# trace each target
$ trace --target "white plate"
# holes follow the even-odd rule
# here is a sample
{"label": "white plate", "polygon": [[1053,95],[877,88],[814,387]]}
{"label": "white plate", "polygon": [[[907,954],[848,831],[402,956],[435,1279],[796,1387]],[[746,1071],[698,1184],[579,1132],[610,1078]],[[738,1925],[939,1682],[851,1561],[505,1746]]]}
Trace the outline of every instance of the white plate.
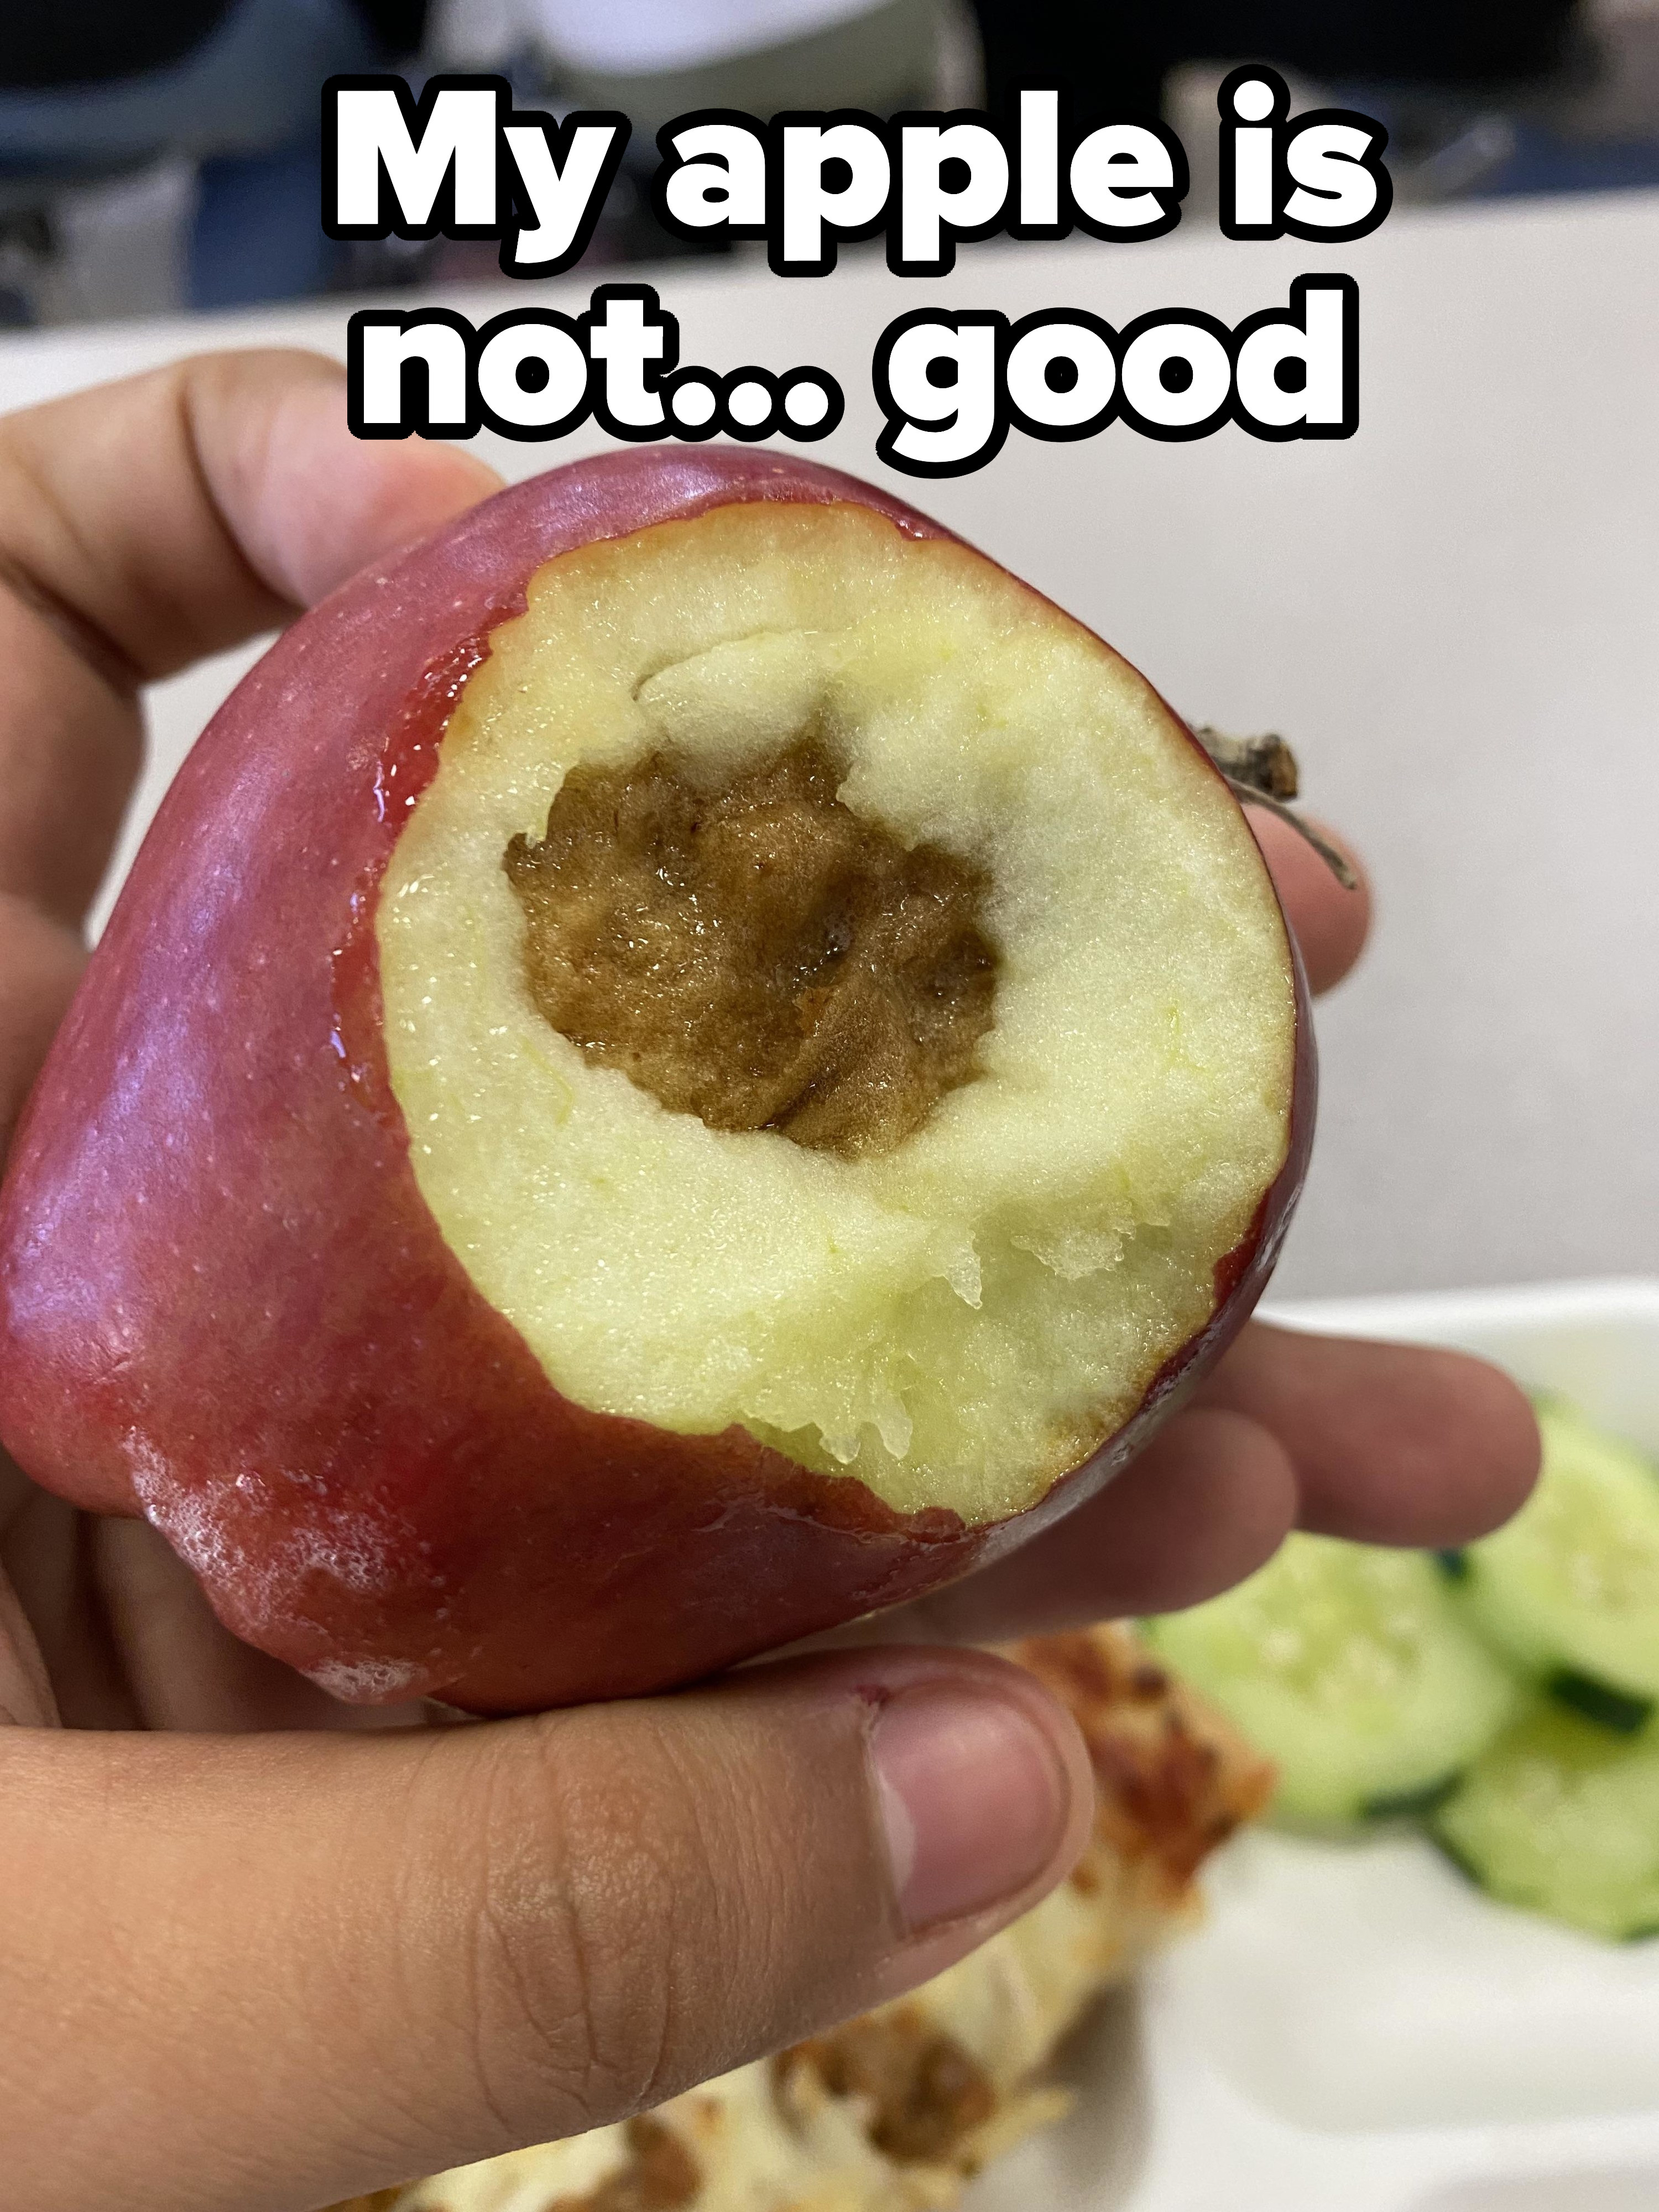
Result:
{"label": "white plate", "polygon": [[[1659,1944],[1611,1948],[1483,1899],[1423,1840],[1398,1835],[1346,1846],[1260,1832],[1244,1835],[1212,1865],[1207,1925],[1173,1950],[1086,2037],[1072,2061],[1079,2109],[1063,2127],[1025,2146],[974,2186],[971,2212],[1659,2212]],[[1562,1391],[1592,1417],[1659,1455],[1659,1281],[1620,1281],[1350,1300],[1271,1309],[1265,1316],[1290,1326],[1455,1346],[1495,1359],[1526,1384]]]}

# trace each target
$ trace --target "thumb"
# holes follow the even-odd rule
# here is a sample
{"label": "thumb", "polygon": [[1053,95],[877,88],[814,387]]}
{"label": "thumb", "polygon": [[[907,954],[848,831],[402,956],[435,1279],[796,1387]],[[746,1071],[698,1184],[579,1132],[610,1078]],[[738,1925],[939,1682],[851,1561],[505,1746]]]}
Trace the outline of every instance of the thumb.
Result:
{"label": "thumb", "polygon": [[1092,1799],[1086,1755],[1073,1722],[1029,1675],[982,1654],[881,1649],[776,1664],[680,1696],[411,1736],[142,1737],[9,1731],[0,1747],[0,2015],[34,2027],[0,2053],[0,2161],[19,2212],[66,2212],[116,2200],[135,2212],[291,2212],[611,2121],[851,2014],[942,1970],[1052,1887],[1083,1845]]}

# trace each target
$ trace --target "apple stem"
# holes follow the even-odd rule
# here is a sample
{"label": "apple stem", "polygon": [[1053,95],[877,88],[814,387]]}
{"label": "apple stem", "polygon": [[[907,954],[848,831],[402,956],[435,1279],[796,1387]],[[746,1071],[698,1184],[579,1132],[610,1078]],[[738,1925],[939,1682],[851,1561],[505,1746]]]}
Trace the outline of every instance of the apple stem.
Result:
{"label": "apple stem", "polygon": [[1346,858],[1287,804],[1299,794],[1299,775],[1295,756],[1286,742],[1275,733],[1236,738],[1208,726],[1196,726],[1192,732],[1240,803],[1262,806],[1286,823],[1321,856],[1344,889],[1357,890],[1358,880]]}
{"label": "apple stem", "polygon": [[1206,725],[1195,726],[1193,734],[1230,783],[1244,785],[1255,793],[1282,801],[1295,800],[1299,793],[1299,770],[1291,745],[1276,732],[1246,737],[1232,736]]}

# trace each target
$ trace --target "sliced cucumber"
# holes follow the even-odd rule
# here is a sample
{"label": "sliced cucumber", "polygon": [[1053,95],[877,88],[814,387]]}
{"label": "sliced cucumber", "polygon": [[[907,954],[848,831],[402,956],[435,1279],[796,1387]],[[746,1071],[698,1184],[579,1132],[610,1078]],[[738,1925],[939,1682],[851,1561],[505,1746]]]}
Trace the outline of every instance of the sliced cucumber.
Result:
{"label": "sliced cucumber", "polygon": [[1148,1636],[1175,1668],[1223,1710],[1280,1769],[1275,1811],[1294,1820],[1330,1823],[1422,1812],[1512,1718],[1522,1693],[1466,1622],[1457,1598],[1431,1556],[1293,1534],[1263,1570],[1221,1598],[1148,1624]]}
{"label": "sliced cucumber", "polygon": [[1568,1668],[1557,1668],[1545,1677],[1543,1686],[1552,1698],[1603,1729],[1626,1736],[1639,1733],[1654,1716],[1654,1699],[1632,1696],[1604,1682]]}
{"label": "sliced cucumber", "polygon": [[1538,1411],[1544,1449],[1542,1474],[1534,1496],[1507,1526],[1462,1551],[1458,1594],[1476,1625],[1515,1664],[1585,1717],[1626,1735],[1644,1726],[1659,1694],[1659,1475],[1639,1454],[1554,1402]]}
{"label": "sliced cucumber", "polygon": [[1479,1759],[1430,1823],[1431,1832],[1474,1881],[1493,1897],[1614,1941],[1659,1933],[1659,1742],[1652,1731],[1623,1740],[1551,1703],[1540,1705]]}

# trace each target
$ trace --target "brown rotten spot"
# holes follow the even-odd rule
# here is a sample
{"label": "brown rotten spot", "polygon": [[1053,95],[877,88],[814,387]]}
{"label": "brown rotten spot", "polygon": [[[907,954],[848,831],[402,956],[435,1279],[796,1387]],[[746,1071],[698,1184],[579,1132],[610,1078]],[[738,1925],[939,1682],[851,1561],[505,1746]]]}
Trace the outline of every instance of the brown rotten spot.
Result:
{"label": "brown rotten spot", "polygon": [[807,736],[763,763],[711,784],[695,777],[690,763],[659,750],[633,769],[575,768],[556,796],[541,842],[514,836],[503,864],[526,916],[529,985],[542,1015],[598,1065],[619,1068],[667,1106],[726,1132],[777,1129],[799,1145],[844,1155],[890,1151],[920,1126],[941,1096],[969,1079],[978,1043],[993,1020],[996,957],[980,927],[986,875],[934,845],[908,848],[889,831],[854,814],[836,794],[842,775],[822,740]]}

